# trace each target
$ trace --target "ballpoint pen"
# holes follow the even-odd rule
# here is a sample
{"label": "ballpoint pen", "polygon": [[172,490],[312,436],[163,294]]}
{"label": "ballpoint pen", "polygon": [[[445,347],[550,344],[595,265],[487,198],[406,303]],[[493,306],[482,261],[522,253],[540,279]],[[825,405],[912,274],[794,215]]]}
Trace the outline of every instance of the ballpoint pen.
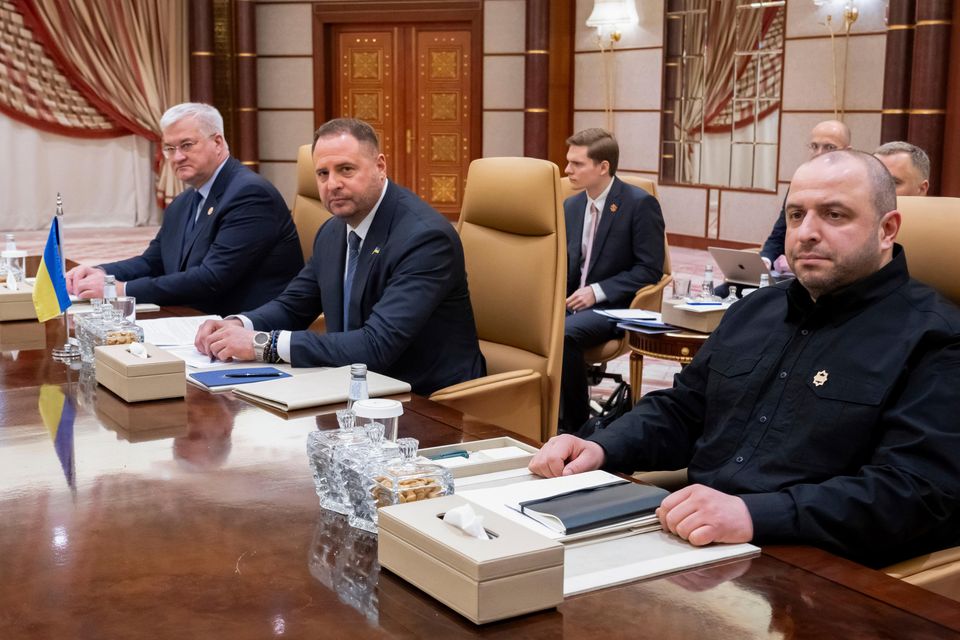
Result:
{"label": "ballpoint pen", "polygon": [[245,378],[268,377],[280,377],[284,375],[282,372],[270,372],[262,373],[244,372],[242,373],[228,373],[224,374],[224,378]]}
{"label": "ballpoint pen", "polygon": [[457,457],[469,458],[469,452],[465,450],[455,450],[446,452],[431,456],[427,459],[436,460],[447,459]]}

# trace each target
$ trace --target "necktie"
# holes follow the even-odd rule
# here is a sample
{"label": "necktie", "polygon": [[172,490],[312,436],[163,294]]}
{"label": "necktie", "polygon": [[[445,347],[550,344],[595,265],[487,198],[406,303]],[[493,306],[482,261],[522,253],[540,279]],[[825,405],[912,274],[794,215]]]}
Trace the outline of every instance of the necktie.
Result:
{"label": "necktie", "polygon": [[361,239],[356,232],[350,231],[348,238],[348,257],[343,289],[343,331],[349,330],[348,324],[349,314],[349,306],[350,298],[354,276],[359,257],[359,250]]}
{"label": "necktie", "polygon": [[195,227],[198,209],[204,199],[202,195],[199,191],[195,191],[192,201],[192,206],[188,212],[187,221],[183,241],[184,252],[190,244]]}
{"label": "necktie", "polygon": [[591,202],[590,206],[591,222],[589,232],[584,241],[581,253],[583,257],[583,262],[581,268],[580,289],[586,285],[586,280],[592,254],[594,241],[600,218],[600,213],[595,204]]}

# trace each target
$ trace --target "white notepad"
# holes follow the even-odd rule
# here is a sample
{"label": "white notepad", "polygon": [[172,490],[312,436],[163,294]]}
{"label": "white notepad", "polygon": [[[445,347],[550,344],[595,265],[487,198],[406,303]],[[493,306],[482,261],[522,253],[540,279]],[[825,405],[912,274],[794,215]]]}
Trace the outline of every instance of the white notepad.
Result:
{"label": "white notepad", "polygon": [[[234,394],[250,401],[283,411],[292,411],[311,407],[343,402],[347,400],[350,380],[350,365],[308,374],[249,384],[233,390]],[[408,383],[373,372],[367,371],[368,394],[371,398],[411,392],[411,387]]]}

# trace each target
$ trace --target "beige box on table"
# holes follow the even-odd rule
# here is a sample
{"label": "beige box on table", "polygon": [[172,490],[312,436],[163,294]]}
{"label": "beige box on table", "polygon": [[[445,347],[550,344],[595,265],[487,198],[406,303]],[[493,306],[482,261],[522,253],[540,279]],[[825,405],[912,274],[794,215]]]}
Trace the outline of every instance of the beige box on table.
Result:
{"label": "beige box on table", "polygon": [[662,322],[690,330],[705,333],[711,333],[719,324],[725,312],[725,307],[703,312],[696,312],[679,308],[665,300],[662,305]]}
{"label": "beige box on table", "polygon": [[44,324],[40,323],[35,318],[31,320],[8,321],[0,322],[0,350],[21,350],[42,349],[46,348],[46,329]]}
{"label": "beige box on table", "polygon": [[21,284],[19,290],[13,291],[7,289],[5,285],[0,284],[0,321],[17,320],[37,320],[36,311],[33,304],[32,295],[33,287],[28,284]]}
{"label": "beige box on table", "polygon": [[528,453],[528,455],[473,463],[469,461],[459,466],[449,467],[454,478],[466,477],[492,473],[526,467],[539,449],[507,436],[493,438],[452,444],[420,449],[419,454],[428,458],[441,454],[459,450],[468,452],[472,455],[477,452],[507,447],[516,447]]}
{"label": "beige box on table", "polygon": [[108,345],[95,347],[95,376],[98,383],[106,387],[128,402],[183,397],[186,392],[185,362],[169,353],[151,344],[143,343],[149,358],[137,357],[128,351],[129,345]]}
{"label": "beige box on table", "polygon": [[494,535],[490,540],[478,540],[440,519],[446,511],[467,503],[464,498],[452,495],[423,501],[390,506],[379,509],[378,555],[380,564],[477,624],[481,624],[554,607],[563,601],[563,568],[564,550],[561,544],[483,508],[473,505],[474,510],[482,516],[485,529]]}

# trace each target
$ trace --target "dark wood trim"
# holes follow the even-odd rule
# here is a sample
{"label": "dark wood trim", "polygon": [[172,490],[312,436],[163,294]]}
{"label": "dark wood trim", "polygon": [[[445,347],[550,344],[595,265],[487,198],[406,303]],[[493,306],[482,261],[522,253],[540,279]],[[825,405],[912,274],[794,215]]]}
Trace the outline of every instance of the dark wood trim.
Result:
{"label": "dark wood trim", "polygon": [[210,52],[214,51],[213,32],[213,7],[212,0],[192,0],[189,4],[189,46],[191,54],[189,62],[190,72],[190,100],[212,104],[214,100],[213,91],[214,55],[193,55],[197,52]]}
{"label": "dark wood trim", "polygon": [[[790,114],[794,113],[799,114],[823,114],[832,115],[832,110],[828,109],[785,109],[781,108],[780,113],[783,114]],[[845,114],[882,114],[882,108],[876,109],[846,109]]]}
{"label": "dark wood trim", "polygon": [[672,187],[683,188],[708,189],[714,189],[731,192],[740,192],[760,194],[776,194],[778,190],[736,187],[729,187],[721,185],[701,183],[694,184],[678,183],[667,180],[662,180],[659,185]]}
{"label": "dark wood trim", "polygon": [[259,107],[258,110],[260,113],[269,112],[308,112],[312,113],[314,109],[310,107],[296,108],[272,107]]}
{"label": "dark wood trim", "polygon": [[645,173],[656,174],[658,173],[656,169],[641,169],[625,167],[620,166],[617,170],[618,173],[622,172],[641,173]]}
{"label": "dark wood trim", "polygon": [[727,248],[740,249],[749,248],[758,246],[757,243],[744,242],[714,238],[693,236],[689,235],[672,233],[668,232],[668,244],[672,247],[679,247],[702,250],[706,251],[711,246]]}
{"label": "dark wood trim", "polygon": [[[941,196],[960,197],[960,64],[954,63],[950,64],[947,79],[947,96],[946,119],[944,125],[944,142],[941,181]],[[960,55],[960,11],[955,7],[951,33],[950,56],[951,60],[956,60]]]}
{"label": "dark wood trim", "polygon": [[525,109],[521,107],[519,108],[485,108],[481,111],[486,112],[509,112],[513,113],[518,112],[522,113]]}
{"label": "dark wood trim", "polygon": [[[717,215],[716,234],[715,238],[719,238],[721,234],[721,226],[722,206],[723,208],[722,201],[724,190],[718,188],[717,209]],[[707,210],[708,216],[708,223],[709,221],[709,202],[710,194],[708,191],[708,206]]]}
{"label": "dark wood trim", "polygon": [[493,52],[495,53],[488,52],[484,52],[482,56],[486,57],[523,57],[527,54],[525,51],[521,51],[517,52]]}
{"label": "dark wood trim", "polygon": [[709,211],[711,191],[709,187],[705,192],[704,204],[703,219],[703,223],[704,227],[703,236],[705,238],[709,238]]}
{"label": "dark wood trim", "polygon": [[890,606],[922,618],[956,632],[960,632],[960,609],[955,601],[890,576],[880,571],[874,570],[815,548],[783,545],[768,545],[763,547],[762,554],[816,575],[824,579],[873,598]]}
{"label": "dark wood trim", "polygon": [[548,158],[549,104],[549,72],[550,54],[545,52],[549,51],[550,27],[550,4],[548,0],[526,0],[524,75],[524,128],[523,132],[524,156],[544,159]]}
{"label": "dark wood trim", "polygon": [[235,59],[236,71],[235,102],[235,112],[234,117],[237,129],[236,154],[239,160],[249,167],[257,170],[259,159],[258,115],[257,111],[258,95],[257,89],[256,12],[254,4],[250,2],[237,2],[234,6]]}
{"label": "dark wood trim", "polygon": [[573,133],[574,95],[573,79],[574,71],[574,56],[573,51],[576,32],[576,0],[551,1],[549,47],[550,53],[549,80],[548,147],[548,158],[560,167],[561,173],[566,164],[567,145],[565,140]]}

